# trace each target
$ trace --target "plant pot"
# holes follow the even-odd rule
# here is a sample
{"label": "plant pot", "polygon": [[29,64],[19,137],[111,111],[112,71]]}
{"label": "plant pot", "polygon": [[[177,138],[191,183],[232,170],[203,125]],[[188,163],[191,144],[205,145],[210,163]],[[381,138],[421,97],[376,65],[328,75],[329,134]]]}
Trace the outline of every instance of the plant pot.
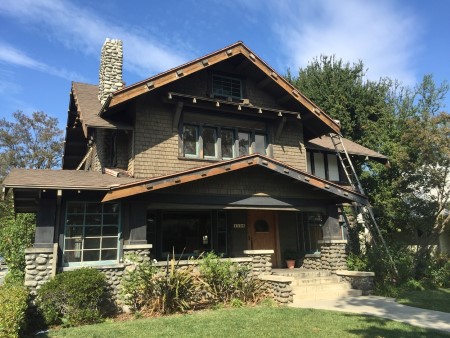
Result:
{"label": "plant pot", "polygon": [[295,266],[295,262],[297,261],[293,260],[286,260],[286,264],[289,270],[290,269],[294,269]]}

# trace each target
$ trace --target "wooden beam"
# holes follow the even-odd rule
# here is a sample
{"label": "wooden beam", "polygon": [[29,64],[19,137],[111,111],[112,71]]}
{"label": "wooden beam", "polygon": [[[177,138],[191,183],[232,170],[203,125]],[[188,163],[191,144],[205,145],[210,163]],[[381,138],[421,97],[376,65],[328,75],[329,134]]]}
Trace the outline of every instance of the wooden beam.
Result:
{"label": "wooden beam", "polygon": [[180,119],[182,110],[183,108],[183,103],[182,101],[178,101],[175,107],[175,110],[173,119],[173,123],[172,127],[174,131],[177,131],[178,129]]}

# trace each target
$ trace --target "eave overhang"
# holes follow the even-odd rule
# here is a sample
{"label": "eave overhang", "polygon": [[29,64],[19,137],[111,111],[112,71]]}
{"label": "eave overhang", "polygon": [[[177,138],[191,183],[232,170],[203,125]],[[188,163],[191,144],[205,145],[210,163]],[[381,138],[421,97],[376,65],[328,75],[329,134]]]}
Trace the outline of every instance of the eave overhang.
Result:
{"label": "eave overhang", "polygon": [[340,126],[328,115],[287,81],[284,77],[279,75],[269,66],[246,46],[242,42],[238,42],[229,46],[207,55],[137,83],[120,90],[113,93],[107,106],[104,105],[100,111],[99,115],[104,116],[108,113],[108,109],[115,107],[132,99],[143,94],[148,93],[156,89],[164,86],[178,79],[182,78],[233,57],[241,55],[263,72],[268,79],[282,88],[286,92],[286,96],[300,103],[309,113],[310,117],[320,122],[323,126],[323,134],[332,132],[340,134]]}
{"label": "eave overhang", "polygon": [[255,166],[260,166],[284,176],[289,177],[297,181],[334,195],[339,199],[349,202],[355,202],[362,205],[369,205],[367,197],[352,190],[287,165],[283,163],[259,154],[254,154],[220,162],[214,164],[177,173],[154,178],[146,179],[140,181],[113,187],[105,196],[102,201],[105,202],[119,199],[159,190],[175,186],[179,186],[183,184],[212,177]]}

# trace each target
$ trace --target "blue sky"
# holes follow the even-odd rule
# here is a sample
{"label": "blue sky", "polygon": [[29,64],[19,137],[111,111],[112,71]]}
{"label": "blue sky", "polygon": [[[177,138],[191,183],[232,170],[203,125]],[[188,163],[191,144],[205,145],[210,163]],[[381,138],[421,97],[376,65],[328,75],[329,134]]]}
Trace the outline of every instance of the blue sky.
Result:
{"label": "blue sky", "polygon": [[[444,0],[340,0],[218,0],[204,1],[196,0],[134,1],[112,0],[105,1],[1,0],[0,5],[0,117],[9,118],[14,111],[21,110],[28,114],[40,110],[59,119],[61,128],[65,125],[71,80],[97,84],[100,50],[105,38],[123,39],[124,51],[124,82],[131,84],[240,40],[280,73],[284,74],[289,67],[294,71],[305,66],[316,56],[334,54],[345,61],[354,62],[362,60],[368,69],[368,78],[375,79],[386,76],[396,79],[407,85],[414,85],[426,74],[432,73],[437,83],[450,80],[450,1]],[[450,106],[450,96],[446,102],[446,111]]]}

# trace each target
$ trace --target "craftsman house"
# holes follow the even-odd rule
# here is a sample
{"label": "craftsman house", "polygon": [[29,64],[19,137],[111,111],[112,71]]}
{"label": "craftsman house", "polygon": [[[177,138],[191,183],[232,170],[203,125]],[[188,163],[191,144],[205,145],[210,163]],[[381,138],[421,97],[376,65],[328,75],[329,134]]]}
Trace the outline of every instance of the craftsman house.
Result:
{"label": "craftsman house", "polygon": [[[315,252],[328,243],[344,243],[345,235],[339,215],[339,206],[343,203],[367,204],[367,197],[353,190],[346,183],[328,134],[340,134],[339,124],[296,89],[240,41],[210,54],[126,87],[122,79],[122,41],[108,39],[103,47],[98,85],[73,82],[71,87],[62,170],[36,170],[14,169],[3,182],[5,192],[13,191],[15,211],[38,213],[34,247],[28,251],[28,261],[46,252],[58,269],[91,265],[101,266],[120,265],[126,251],[151,253],[152,258],[163,259],[174,250],[177,257],[195,256],[204,251],[213,250],[227,257],[240,257],[245,250],[273,249],[272,262],[273,267],[283,267],[283,251],[290,248],[306,252]],[[350,154],[384,162],[386,157],[345,139]]]}

